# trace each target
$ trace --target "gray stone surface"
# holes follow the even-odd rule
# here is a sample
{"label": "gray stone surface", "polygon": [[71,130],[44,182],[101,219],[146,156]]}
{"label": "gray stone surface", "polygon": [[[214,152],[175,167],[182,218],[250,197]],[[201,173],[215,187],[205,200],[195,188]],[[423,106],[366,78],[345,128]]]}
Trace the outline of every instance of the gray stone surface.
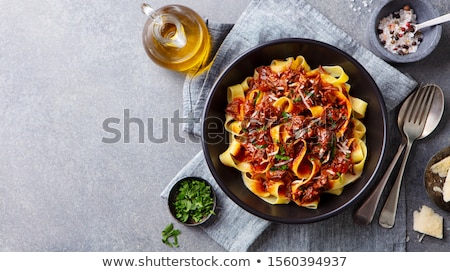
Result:
{"label": "gray stone surface", "polygon": [[[1,0],[0,19],[0,107],[0,251],[172,251],[161,242],[161,231],[172,219],[163,200],[158,196],[167,183],[201,148],[199,140],[188,136],[170,119],[181,112],[183,75],[159,68],[150,61],[142,48],[141,31],[146,18],[140,11],[140,1],[66,1],[45,2]],[[428,159],[440,149],[450,145],[450,127],[446,118],[441,123],[434,134],[416,144],[405,177],[405,188],[408,200],[407,249],[413,251],[448,251],[448,237],[443,241],[427,237],[421,243],[412,228],[412,211],[425,204],[435,207],[426,197],[425,190],[415,190],[422,185],[423,170]],[[446,98],[444,116],[448,116],[450,89],[448,74],[450,63],[448,55],[450,23],[443,26],[441,43],[429,57],[419,63],[397,66],[400,70],[420,81],[435,83],[443,88]],[[347,0],[308,1],[356,39],[365,45],[366,19],[375,1]],[[211,20],[230,23],[235,22],[247,5],[249,0],[197,1],[180,0],[171,2],[187,5]],[[180,238],[182,251],[223,251],[201,229],[178,226],[183,232]],[[277,240],[282,239],[283,233],[296,227],[274,225],[256,243],[252,250],[276,250]],[[114,134],[104,130],[104,121],[122,133],[117,143],[105,143],[101,140],[114,138]],[[446,0],[432,0],[442,14],[450,12],[450,3]],[[393,134],[391,152],[396,150],[398,135]],[[446,233],[448,234],[449,213],[438,211],[446,217]],[[166,5],[167,1],[151,1],[155,7]],[[160,143],[148,139],[149,135],[159,139]],[[144,120],[141,125],[132,117]],[[144,135],[143,143],[139,138],[141,131]]]}

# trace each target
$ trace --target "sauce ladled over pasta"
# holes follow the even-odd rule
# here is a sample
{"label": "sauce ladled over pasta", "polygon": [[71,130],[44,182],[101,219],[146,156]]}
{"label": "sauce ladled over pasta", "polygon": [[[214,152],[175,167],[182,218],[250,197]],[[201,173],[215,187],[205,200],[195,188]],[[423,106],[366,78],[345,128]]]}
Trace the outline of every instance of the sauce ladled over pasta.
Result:
{"label": "sauce ladled over pasta", "polygon": [[362,174],[367,152],[365,141],[365,125],[357,118],[363,118],[367,105],[365,101],[350,96],[349,91],[348,77],[340,66],[321,66],[312,70],[302,56],[281,60],[274,60],[270,65],[257,67],[253,76],[247,78],[241,83],[228,88],[228,105],[225,111],[226,120],[225,127],[229,134],[230,143],[228,149],[220,155],[221,162],[242,172],[243,180],[247,188],[267,202],[274,204],[284,204],[294,201],[297,205],[316,209],[322,193],[340,194],[344,186],[352,182]]}

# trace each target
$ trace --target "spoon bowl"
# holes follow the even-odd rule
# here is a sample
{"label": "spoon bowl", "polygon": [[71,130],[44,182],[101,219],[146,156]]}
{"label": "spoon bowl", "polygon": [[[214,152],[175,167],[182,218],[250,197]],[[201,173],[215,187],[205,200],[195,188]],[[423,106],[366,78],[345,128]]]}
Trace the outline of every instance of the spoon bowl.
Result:
{"label": "spoon bowl", "polygon": [[[432,86],[436,89],[433,99],[433,103],[430,109],[424,129],[422,133],[418,139],[423,139],[434,131],[438,125],[443,114],[444,108],[444,97],[442,89],[438,85],[432,84],[428,84],[421,87],[424,88],[428,86]],[[408,107],[409,103],[411,100],[412,94],[405,101],[399,111],[398,126],[401,128],[403,125],[405,112]],[[402,135],[403,133],[402,129],[401,131]]]}

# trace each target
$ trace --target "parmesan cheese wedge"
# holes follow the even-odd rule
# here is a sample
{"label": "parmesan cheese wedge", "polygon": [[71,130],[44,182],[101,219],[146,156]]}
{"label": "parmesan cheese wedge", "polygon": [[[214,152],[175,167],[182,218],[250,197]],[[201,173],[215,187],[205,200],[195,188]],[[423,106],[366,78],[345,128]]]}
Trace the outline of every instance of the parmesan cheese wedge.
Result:
{"label": "parmesan cheese wedge", "polygon": [[441,177],[446,177],[450,167],[450,156],[447,156],[447,157],[434,164],[430,167],[430,169],[433,173],[437,174]]}
{"label": "parmesan cheese wedge", "polygon": [[448,171],[446,177],[446,178],[444,182],[443,189],[442,188],[443,199],[445,202],[449,202],[450,200],[450,171]]}
{"label": "parmesan cheese wedge", "polygon": [[413,211],[413,230],[436,238],[441,239],[443,238],[443,217],[433,211],[429,206],[423,205],[420,211]]}

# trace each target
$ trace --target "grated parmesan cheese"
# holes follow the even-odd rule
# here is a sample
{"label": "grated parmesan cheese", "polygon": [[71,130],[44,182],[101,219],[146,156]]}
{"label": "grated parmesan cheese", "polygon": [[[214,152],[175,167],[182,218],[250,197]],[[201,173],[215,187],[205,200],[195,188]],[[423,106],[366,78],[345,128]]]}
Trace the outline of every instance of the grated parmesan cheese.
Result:
{"label": "grated parmesan cheese", "polygon": [[420,211],[413,211],[413,230],[436,238],[441,239],[443,238],[443,217],[433,211],[429,206],[423,205]]}

